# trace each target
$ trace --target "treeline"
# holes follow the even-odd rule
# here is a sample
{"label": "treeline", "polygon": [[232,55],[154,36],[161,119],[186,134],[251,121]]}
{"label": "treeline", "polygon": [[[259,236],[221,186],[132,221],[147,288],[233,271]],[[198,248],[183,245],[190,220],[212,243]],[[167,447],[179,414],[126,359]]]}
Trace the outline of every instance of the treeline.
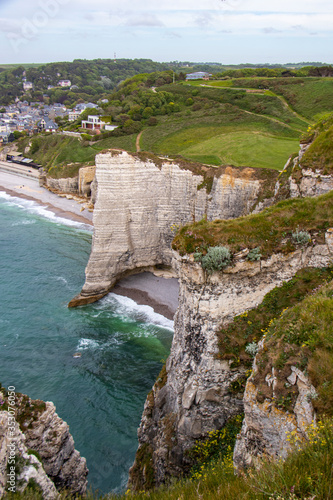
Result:
{"label": "treeline", "polygon": [[218,72],[212,77],[216,79],[222,79],[227,77],[232,78],[270,77],[321,77],[333,77],[333,67],[330,65],[324,65],[320,66],[306,66],[296,69],[289,68],[278,66],[280,67],[245,67],[237,69],[229,69]]}
{"label": "treeline", "polygon": [[[117,87],[120,82],[139,74],[149,74],[169,71],[171,76],[162,76],[166,81],[156,81],[155,77],[151,77],[158,86],[169,82],[169,78],[177,80],[185,78],[186,73],[198,71],[205,71],[211,73],[216,78],[270,77],[289,76],[333,76],[333,67],[316,63],[300,68],[298,64],[293,68],[288,65],[254,65],[248,64],[233,66],[228,66],[217,63],[196,63],[175,61],[168,63],[160,63],[147,59],[99,59],[91,60],[77,59],[72,62],[59,62],[30,66],[32,65],[14,67],[12,66],[0,72],[0,105],[7,105],[13,102],[17,96],[22,100],[41,102],[48,104],[59,102],[69,107],[81,100],[95,102],[99,99],[108,98]],[[57,87],[59,80],[71,80],[71,88],[61,88]],[[33,83],[33,90],[23,91],[23,78]],[[48,89],[49,85],[55,88]]]}
{"label": "treeline", "polygon": [[[0,73],[0,104],[5,105],[13,102],[16,96],[31,101],[45,102],[49,104],[57,102],[71,105],[80,99],[94,101],[109,95],[121,81],[140,73],[148,73],[167,70],[170,66],[166,63],[160,63],[147,59],[140,59],[132,60],[122,59],[115,61],[111,59],[83,60],[78,59],[71,62],[63,62],[51,63],[27,68],[20,66]],[[48,89],[49,86],[57,86],[59,80],[70,80],[73,88],[60,88]],[[23,91],[23,78],[33,83],[33,89],[25,93]]]}

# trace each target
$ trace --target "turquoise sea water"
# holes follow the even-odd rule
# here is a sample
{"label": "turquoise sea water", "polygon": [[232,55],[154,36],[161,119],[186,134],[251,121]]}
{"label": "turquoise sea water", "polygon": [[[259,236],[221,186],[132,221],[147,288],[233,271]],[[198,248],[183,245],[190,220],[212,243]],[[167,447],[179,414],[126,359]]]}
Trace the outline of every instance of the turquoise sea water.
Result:
{"label": "turquoise sea water", "polygon": [[[103,492],[122,491],[126,484],[129,468],[132,464],[137,446],[137,432],[145,399],[169,352],[172,338],[172,322],[157,314],[148,306],[139,306],[130,299],[110,294],[98,303],[74,309],[67,309],[68,301],[81,290],[84,279],[84,271],[91,249],[91,233],[83,225],[63,221],[33,202],[10,197],[4,193],[0,193],[0,372],[0,381],[3,386],[15,385],[17,391],[25,393],[31,397],[54,402],[58,415],[68,423],[75,442],[75,446],[87,460],[90,486]],[[75,352],[81,352],[81,358],[73,358]]]}

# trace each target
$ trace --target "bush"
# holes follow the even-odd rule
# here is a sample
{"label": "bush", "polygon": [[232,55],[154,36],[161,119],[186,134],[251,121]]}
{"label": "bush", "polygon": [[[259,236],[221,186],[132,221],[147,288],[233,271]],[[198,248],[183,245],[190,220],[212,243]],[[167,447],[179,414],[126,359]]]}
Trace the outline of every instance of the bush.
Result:
{"label": "bush", "polygon": [[258,350],[258,346],[256,342],[252,342],[246,345],[248,346],[245,347],[245,351],[253,357],[257,354]]}
{"label": "bush", "polygon": [[152,116],[148,119],[147,123],[149,127],[150,126],[154,126],[158,124],[158,121],[156,117]]}
{"label": "bush", "polygon": [[214,247],[210,247],[208,250],[206,255],[202,258],[201,263],[203,268],[210,274],[218,270],[222,270],[230,264],[231,260],[231,255],[229,250],[227,247],[219,246]]}
{"label": "bush", "polygon": [[296,229],[296,231],[292,233],[292,239],[295,244],[306,245],[311,239],[309,232],[305,231]]}
{"label": "bush", "polygon": [[86,141],[90,141],[92,137],[89,135],[91,134],[83,133],[82,132],[81,137],[82,139]]}
{"label": "bush", "polygon": [[251,261],[258,261],[261,259],[262,255],[260,251],[260,247],[256,247],[256,248],[250,250],[249,255],[248,253],[247,259]]}

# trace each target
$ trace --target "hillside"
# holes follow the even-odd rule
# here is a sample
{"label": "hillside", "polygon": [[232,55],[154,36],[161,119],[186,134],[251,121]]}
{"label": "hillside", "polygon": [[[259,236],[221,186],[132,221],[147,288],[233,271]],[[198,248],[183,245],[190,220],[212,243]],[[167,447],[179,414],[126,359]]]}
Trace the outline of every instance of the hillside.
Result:
{"label": "hillside", "polygon": [[[299,141],[305,137],[311,138],[314,132],[311,128],[318,114],[326,119],[329,103],[333,95],[333,84],[328,78],[303,78],[300,84],[295,86],[296,79],[292,77],[280,78],[270,78],[270,85],[277,91],[259,89],[259,92],[252,92],[252,86],[258,84],[258,79],[246,79],[246,88],[231,87],[239,81],[218,81],[195,85],[182,82],[171,84],[165,82],[171,78],[170,72],[156,72],[149,75],[141,74],[122,82],[109,96],[108,102],[101,105],[101,112],[106,119],[119,127],[114,131],[91,136],[85,135],[83,141],[57,135],[57,138],[41,135],[32,139],[33,146],[28,153],[49,171],[51,176],[74,175],[80,166],[92,163],[96,152],[109,148],[120,148],[130,151],[141,150],[174,157],[180,156],[186,159],[212,165],[246,166],[282,170],[289,156],[298,151]],[[64,130],[80,131],[81,119],[71,123],[63,119],[58,122]],[[318,95],[315,113],[308,118],[314,87]],[[297,90],[297,113],[295,103],[286,90],[290,87]],[[61,168],[73,162],[76,166],[62,173]],[[22,143],[22,147],[26,147],[29,142],[26,138]],[[286,94],[277,94],[282,89]]]}

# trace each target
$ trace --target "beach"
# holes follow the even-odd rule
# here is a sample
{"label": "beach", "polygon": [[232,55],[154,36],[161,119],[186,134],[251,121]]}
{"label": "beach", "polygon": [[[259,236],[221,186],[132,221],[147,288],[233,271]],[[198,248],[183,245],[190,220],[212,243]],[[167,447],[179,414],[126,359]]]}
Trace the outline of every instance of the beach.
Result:
{"label": "beach", "polygon": [[[37,178],[29,178],[0,170],[0,191],[5,191],[8,195],[34,201],[50,210],[58,216],[67,219],[86,224],[93,225],[93,213],[84,208],[84,204],[77,201],[59,196],[40,186]],[[119,281],[111,292],[121,295],[127,296],[133,300],[138,304],[151,306],[155,312],[164,316],[172,320],[178,304],[178,296],[179,288],[177,278],[167,278],[156,276],[148,272],[129,276]]]}

